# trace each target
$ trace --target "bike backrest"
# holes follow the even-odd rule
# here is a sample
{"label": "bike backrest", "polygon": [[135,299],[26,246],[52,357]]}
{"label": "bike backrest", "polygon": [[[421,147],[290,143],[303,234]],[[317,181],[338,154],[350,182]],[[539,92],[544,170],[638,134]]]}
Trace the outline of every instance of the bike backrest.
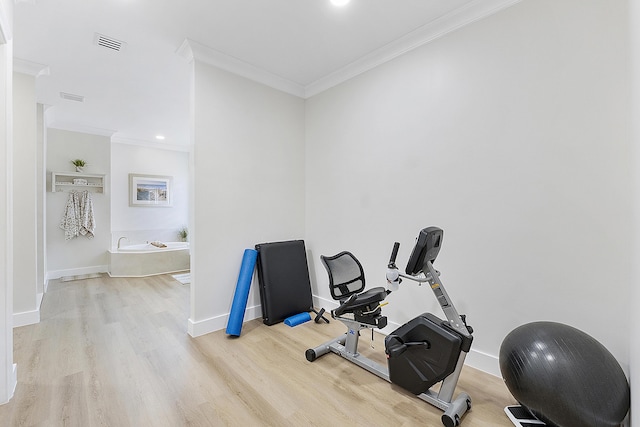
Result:
{"label": "bike backrest", "polygon": [[324,256],[320,257],[329,277],[329,286],[332,297],[336,300],[345,299],[351,295],[360,293],[365,287],[365,280],[364,271],[361,264],[352,253],[344,251],[336,255],[328,257]]}

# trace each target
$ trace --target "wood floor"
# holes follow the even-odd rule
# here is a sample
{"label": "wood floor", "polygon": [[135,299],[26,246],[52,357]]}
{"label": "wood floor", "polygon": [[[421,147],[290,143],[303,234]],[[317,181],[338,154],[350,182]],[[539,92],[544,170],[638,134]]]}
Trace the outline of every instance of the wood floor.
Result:
{"label": "wood floor", "polygon": [[[264,326],[259,319],[246,323],[239,338],[229,338],[221,331],[194,339],[186,333],[190,286],[180,284],[168,275],[135,279],[105,277],[67,282],[52,282],[42,304],[40,324],[14,329],[14,362],[18,364],[18,384],[14,398],[0,408],[0,426],[137,426],[435,426],[441,426],[440,411],[333,354],[329,354],[312,363],[306,361],[304,351],[344,332],[343,324],[333,321],[329,324],[308,323],[292,328],[283,325]],[[462,426],[475,427],[513,426],[503,413],[503,407],[514,402],[501,380],[465,366],[456,392],[465,391],[473,398],[473,408],[463,418]],[[361,350],[366,356],[383,358],[383,340],[376,333],[376,340],[366,337],[361,338]]]}

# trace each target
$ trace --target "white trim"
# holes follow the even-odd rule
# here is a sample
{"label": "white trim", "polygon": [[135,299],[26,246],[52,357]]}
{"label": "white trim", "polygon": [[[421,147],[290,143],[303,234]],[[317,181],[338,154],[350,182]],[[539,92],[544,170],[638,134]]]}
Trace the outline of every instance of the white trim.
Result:
{"label": "white trim", "polygon": [[13,328],[30,325],[36,324],[40,322],[40,310],[38,306],[38,309],[30,311],[17,313],[13,313]]}
{"label": "white trim", "polygon": [[47,108],[48,113],[46,116],[47,128],[70,131],[108,137],[112,137],[117,131],[113,130],[100,128],[73,123],[69,123],[55,120],[55,106]]}
{"label": "white trim", "polygon": [[380,48],[342,68],[320,79],[305,86],[305,99],[313,96],[398,57],[444,36],[465,26],[494,14],[523,0],[476,0],[435,20]]}
{"label": "white trim", "polygon": [[15,364],[14,362],[10,380],[11,396],[15,395],[15,391],[17,386],[17,373],[18,367],[16,363]]}
{"label": "white trim", "polygon": [[306,99],[318,94],[404,54],[440,38],[445,35],[516,4],[523,0],[475,0],[427,24],[349,64],[305,86],[269,72],[254,65],[233,57],[189,39],[185,39],[176,52],[190,63],[195,59],[230,72],[301,98]]}
{"label": "white trim", "polygon": [[3,5],[5,4],[0,0],[0,44],[4,44],[8,42],[8,41],[12,39],[12,29],[10,25],[11,23],[8,18],[8,13]]}
{"label": "white trim", "polygon": [[246,62],[189,39],[186,39],[178,50],[177,53],[190,62],[196,59],[202,62],[268,86],[273,88],[304,99],[305,89],[302,85],[272,73]]}
{"label": "white trim", "polygon": [[[476,350],[472,348],[465,360],[464,364],[489,374],[500,378],[501,376],[498,357]],[[229,313],[196,322],[188,318],[188,334],[194,338],[199,336],[225,329],[228,319]],[[315,307],[324,307],[327,312],[338,307],[337,302],[314,295],[313,300]],[[244,322],[256,319],[262,316],[261,305],[246,308]],[[376,329],[375,331],[385,336],[401,326],[401,325],[394,322],[389,322],[386,328],[380,330]]]}
{"label": "white trim", "polygon": [[[330,312],[331,309],[336,309],[339,305],[336,301],[313,295],[313,301],[314,307],[324,307],[327,312]],[[329,306],[329,308],[325,308],[328,306]]]}
{"label": "white trim", "polygon": [[184,272],[188,272],[189,271],[188,267],[187,269],[181,269],[168,271],[149,273],[151,274],[143,274],[139,275],[131,274],[123,274],[119,275],[111,274],[111,272],[107,272],[108,276],[112,278],[141,278],[167,274],[172,274]]}
{"label": "white trim", "polygon": [[502,377],[499,366],[499,359],[498,357],[472,348],[468,354],[465,360],[465,364],[476,369],[480,370],[484,372],[500,378]]}
{"label": "white trim", "polygon": [[142,140],[112,136],[111,139],[111,143],[120,144],[140,146],[143,147],[157,149],[172,151],[189,152],[192,148],[188,145],[170,144],[158,142],[153,142]]}
{"label": "white trim", "polygon": [[25,60],[18,58],[14,58],[13,68],[14,72],[21,73],[36,77],[46,75],[46,76],[50,75],[50,67],[46,65],[33,62]]}
{"label": "white trim", "polygon": [[[220,330],[225,329],[228,321],[229,313],[228,313],[207,319],[195,322],[190,318],[188,321],[188,332],[191,337],[196,337]],[[262,317],[261,305],[249,307],[245,310],[244,322],[242,323]]]}
{"label": "white trim", "polygon": [[194,321],[190,318],[188,319],[188,323],[187,327],[189,335],[194,338],[213,332],[223,329],[226,322],[227,315],[221,315],[215,317],[199,321]]}
{"label": "white trim", "polygon": [[180,56],[184,58],[189,63],[193,62],[194,58],[194,54],[190,44],[190,40],[189,39],[185,39],[177,50],[176,53]]}
{"label": "white trim", "polygon": [[39,292],[36,297],[37,299],[36,305],[36,309],[31,311],[16,313],[13,314],[13,328],[30,325],[36,324],[40,322],[40,309],[44,294]]}
{"label": "white trim", "polygon": [[10,35],[10,28],[12,13],[12,2],[0,0],[0,29],[8,40],[0,46],[0,162],[4,171],[0,173],[0,185],[2,192],[0,203],[0,258],[0,404],[8,402],[13,396],[15,388],[15,375],[16,369],[13,356],[14,345],[13,336],[13,297],[14,293],[13,272],[14,259],[13,244],[14,240],[13,221],[13,161],[13,110],[12,106],[13,94],[12,86],[13,76],[12,70],[13,46]]}
{"label": "white trim", "polygon": [[108,273],[108,265],[99,265],[95,266],[78,268],[59,270],[55,270],[47,271],[46,276],[46,281],[57,279],[67,276],[72,276],[88,274],[99,273]]}

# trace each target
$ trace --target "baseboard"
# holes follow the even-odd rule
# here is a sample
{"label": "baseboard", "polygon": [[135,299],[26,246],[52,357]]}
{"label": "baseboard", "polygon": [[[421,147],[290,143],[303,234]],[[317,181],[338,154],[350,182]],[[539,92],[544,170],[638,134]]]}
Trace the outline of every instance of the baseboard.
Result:
{"label": "baseboard", "polygon": [[15,328],[29,325],[36,324],[40,322],[40,310],[38,305],[38,309],[30,311],[17,313],[13,313],[13,327]]}
{"label": "baseboard", "polygon": [[468,354],[465,360],[465,364],[476,369],[480,370],[484,372],[500,378],[502,377],[499,366],[499,357],[479,351],[472,348]]}
{"label": "baseboard", "polygon": [[10,393],[9,400],[15,393],[15,392],[17,385],[17,364],[13,363],[12,375],[10,385],[11,395]]}
{"label": "baseboard", "polygon": [[108,265],[98,265],[96,266],[84,267],[78,268],[58,270],[52,270],[47,272],[46,277],[47,287],[48,285],[48,281],[58,279],[62,277],[88,274],[99,273],[108,273]]}
{"label": "baseboard", "polygon": [[36,309],[24,312],[13,313],[13,328],[24,326],[40,323],[40,309],[42,302],[44,294],[39,292],[36,296]]}
{"label": "baseboard", "polygon": [[314,307],[318,308],[318,309],[322,307],[327,311],[329,311],[338,307],[340,305],[335,301],[324,298],[314,295],[313,297],[313,301]]}
{"label": "baseboard", "polygon": [[9,403],[15,394],[16,389],[17,385],[17,364],[12,364],[12,369],[6,374],[8,375],[6,384],[2,385],[7,387],[6,390],[2,390],[0,393],[0,408],[1,406]]}
{"label": "baseboard", "polygon": [[[188,321],[188,334],[194,338],[203,335],[223,329],[225,329],[228,321],[229,313],[194,322],[191,318]],[[256,305],[258,306],[248,307],[245,311],[244,322],[256,319],[262,316],[261,305]]]}
{"label": "baseboard", "polygon": [[[501,377],[498,357],[476,350],[472,348],[465,360],[465,364],[479,370],[497,377]],[[192,337],[196,337],[220,330],[225,328],[228,320],[229,313],[196,322],[191,319],[188,320],[188,332]],[[313,301],[314,307],[318,308],[323,307],[327,312],[338,307],[338,302],[313,295]],[[244,321],[252,320],[262,316],[261,305],[246,308],[245,313]],[[384,329],[375,331],[385,335],[387,335],[402,325],[400,324],[390,321]]]}
{"label": "baseboard", "polygon": [[193,321],[190,317],[188,320],[188,328],[187,330],[189,335],[194,338],[225,328],[227,316],[229,315],[222,315],[218,316],[199,321]]}
{"label": "baseboard", "polygon": [[[111,274],[111,271],[106,273],[110,276],[108,277],[119,278],[128,278],[126,277],[135,278],[141,278],[154,276],[166,274],[172,274],[184,272],[190,270],[180,269],[178,270],[172,270],[166,271],[156,272],[149,274],[143,274],[139,275],[133,274],[127,274],[119,275]],[[97,273],[101,273],[103,272],[99,272]]]}

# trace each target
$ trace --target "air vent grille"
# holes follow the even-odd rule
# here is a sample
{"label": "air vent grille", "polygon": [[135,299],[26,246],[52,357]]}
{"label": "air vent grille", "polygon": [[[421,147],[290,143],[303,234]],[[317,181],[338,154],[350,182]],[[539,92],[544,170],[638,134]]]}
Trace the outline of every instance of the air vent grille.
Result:
{"label": "air vent grille", "polygon": [[79,102],[84,102],[84,96],[72,94],[68,93],[60,92],[60,97],[64,99]]}
{"label": "air vent grille", "polygon": [[125,47],[126,43],[104,35],[95,32],[94,40],[94,44],[111,50],[117,51],[121,51]]}

